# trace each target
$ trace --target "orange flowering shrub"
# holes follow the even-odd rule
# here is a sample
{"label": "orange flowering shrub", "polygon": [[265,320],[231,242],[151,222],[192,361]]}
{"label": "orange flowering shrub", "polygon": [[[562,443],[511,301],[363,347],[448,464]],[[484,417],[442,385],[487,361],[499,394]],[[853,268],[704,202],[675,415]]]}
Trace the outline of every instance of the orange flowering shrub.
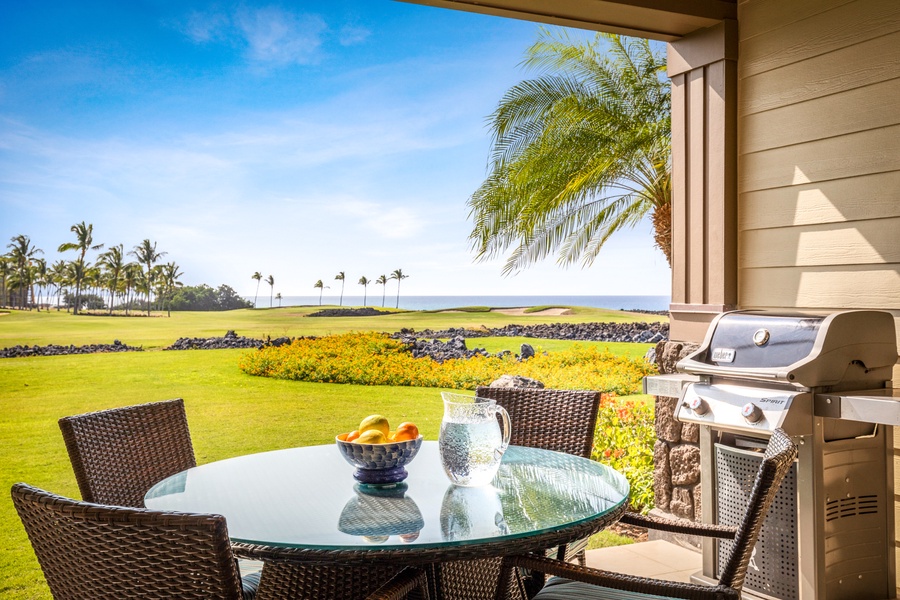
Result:
{"label": "orange flowering shrub", "polygon": [[592,459],[609,465],[625,475],[631,486],[630,504],[633,510],[644,511],[653,507],[654,498],[653,489],[653,451],[656,440],[654,420],[654,408],[651,402],[605,395],[602,401],[595,431]]}
{"label": "orange flowering shrub", "polygon": [[247,374],[300,381],[373,385],[407,386],[473,389],[479,385],[486,385],[504,374],[520,375],[540,380],[549,388],[568,389],[597,389],[622,395],[640,393],[641,378],[656,371],[655,366],[642,361],[617,356],[605,350],[576,345],[571,350],[537,355],[526,361],[517,362],[514,357],[475,357],[468,359],[453,359],[440,363],[427,358],[414,358],[403,343],[383,333],[366,332],[329,336],[313,339],[298,339],[289,345],[265,348],[242,355],[239,364],[240,369]]}

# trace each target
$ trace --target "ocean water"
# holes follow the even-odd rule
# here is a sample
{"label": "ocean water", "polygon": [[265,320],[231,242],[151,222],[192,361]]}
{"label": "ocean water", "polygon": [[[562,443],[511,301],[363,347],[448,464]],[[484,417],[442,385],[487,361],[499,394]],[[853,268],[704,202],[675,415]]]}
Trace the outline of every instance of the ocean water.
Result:
{"label": "ocean water", "polygon": [[[510,308],[551,305],[574,306],[628,310],[633,309],[659,311],[669,310],[670,296],[593,296],[583,295],[561,296],[557,295],[513,296],[406,296],[400,295],[398,308],[410,310],[437,310],[471,306],[489,306],[497,308]],[[274,300],[274,306],[317,306],[321,303],[319,296],[284,296],[281,301]],[[343,306],[364,306],[364,296],[344,295]],[[377,308],[382,307],[382,295],[370,295],[365,298],[365,305]],[[322,306],[336,306],[339,302],[339,296],[325,295],[321,299]],[[397,307],[397,297],[389,294],[384,297],[384,307]],[[257,299],[257,307],[266,308],[270,306],[270,298],[261,294]],[[246,298],[253,303],[253,296]]]}

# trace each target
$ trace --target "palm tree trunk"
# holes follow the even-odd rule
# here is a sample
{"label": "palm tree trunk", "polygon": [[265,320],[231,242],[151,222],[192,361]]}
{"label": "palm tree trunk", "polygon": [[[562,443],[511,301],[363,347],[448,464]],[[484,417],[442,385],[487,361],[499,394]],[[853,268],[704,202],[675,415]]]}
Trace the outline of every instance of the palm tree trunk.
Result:
{"label": "palm tree trunk", "polygon": [[664,254],[670,266],[672,265],[671,250],[671,224],[672,220],[671,211],[671,204],[667,202],[656,207],[651,214],[651,221],[654,231],[654,238],[655,244]]}

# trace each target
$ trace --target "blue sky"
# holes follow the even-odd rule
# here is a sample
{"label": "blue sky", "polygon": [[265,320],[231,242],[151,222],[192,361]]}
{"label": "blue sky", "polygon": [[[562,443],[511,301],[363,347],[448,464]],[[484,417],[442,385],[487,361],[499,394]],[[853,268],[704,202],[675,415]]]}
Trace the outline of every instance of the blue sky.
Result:
{"label": "blue sky", "polygon": [[244,295],[254,295],[253,271],[275,277],[274,291],[285,295],[313,295],[317,278],[331,284],[339,270],[347,273],[347,294],[362,293],[356,282],[363,274],[371,279],[399,268],[411,276],[403,282],[403,295],[482,294],[669,294],[671,273],[662,254],[653,247],[648,223],[615,238],[590,268],[559,268],[553,258],[511,277],[501,276],[502,260],[476,263],[467,239],[471,227],[465,202],[485,177],[491,138],[485,122],[506,89],[528,76],[518,65],[539,28],[536,24],[383,0],[301,0],[289,3],[144,1],[5,3],[0,21],[0,241],[27,234],[50,262],[76,254],[59,255],[55,248],[75,238],[68,228],[81,221],[94,224],[94,243],[123,244],[127,251],[147,237],[182,268],[184,284],[228,284]]}

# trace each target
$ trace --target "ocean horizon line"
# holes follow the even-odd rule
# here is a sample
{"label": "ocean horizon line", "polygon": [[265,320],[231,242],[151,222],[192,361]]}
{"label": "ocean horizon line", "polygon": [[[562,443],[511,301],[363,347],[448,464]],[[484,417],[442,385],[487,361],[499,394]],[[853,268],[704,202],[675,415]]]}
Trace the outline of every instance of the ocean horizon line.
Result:
{"label": "ocean horizon line", "polygon": [[[667,311],[671,300],[669,295],[431,295],[405,296],[401,295],[399,299],[399,308],[409,310],[434,310],[449,309],[470,306],[489,306],[497,308],[515,308],[550,305],[578,306],[616,310],[632,310]],[[284,296],[280,299],[261,294],[256,299],[256,308],[262,308],[296,306],[367,306],[375,308],[397,308],[397,297],[389,294],[384,296],[362,295],[322,295],[321,300],[319,295]],[[253,303],[254,297],[244,295],[242,297]]]}

